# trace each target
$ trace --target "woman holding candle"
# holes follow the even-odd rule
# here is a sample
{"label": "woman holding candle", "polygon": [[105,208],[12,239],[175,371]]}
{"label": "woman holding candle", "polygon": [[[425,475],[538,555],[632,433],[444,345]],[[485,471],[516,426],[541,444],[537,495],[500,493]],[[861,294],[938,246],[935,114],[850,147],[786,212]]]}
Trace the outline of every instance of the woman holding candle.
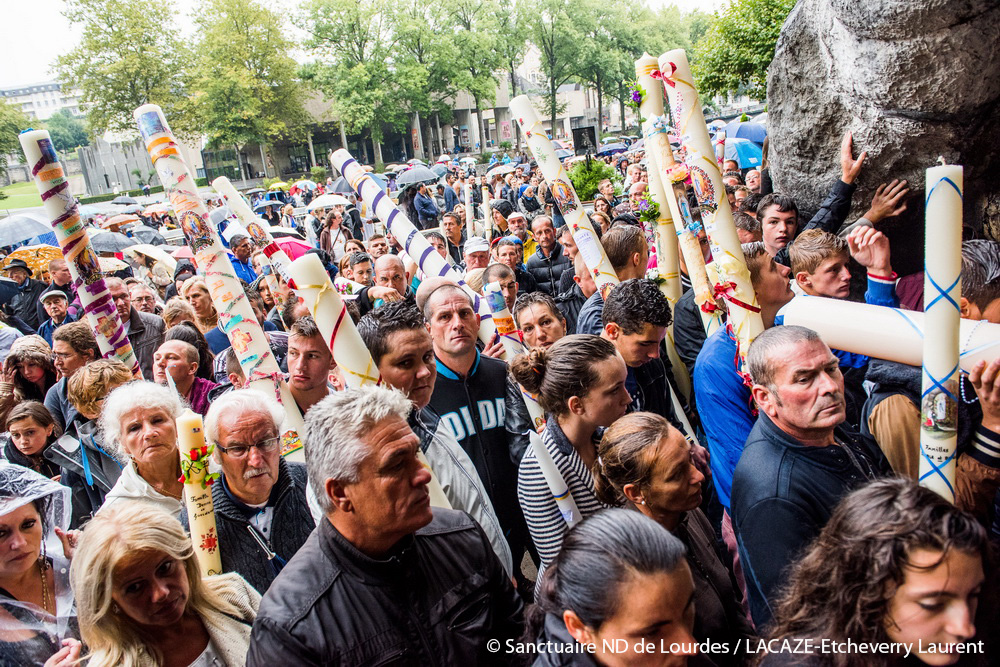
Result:
{"label": "woman holding candle", "polygon": [[37,335],[29,335],[17,339],[11,346],[10,351],[3,362],[2,379],[0,379],[0,422],[5,422],[9,412],[16,404],[28,400],[43,402],[47,392],[56,382],[56,372],[52,360],[52,350],[42,337]]}
{"label": "woman holding candle", "polygon": [[[597,463],[593,469],[597,498],[606,505],[632,508],[654,520],[681,540],[687,549],[686,557],[695,582],[694,606],[695,610],[694,636],[701,642],[708,639],[727,642],[730,647],[740,646],[739,641],[756,638],[740,601],[741,595],[733,577],[717,549],[714,528],[699,507],[705,478],[695,465],[691,455],[691,447],[683,435],[660,415],[647,412],[635,412],[622,417],[606,430],[599,445]],[[716,664],[742,664],[746,659],[746,652],[712,656]]]}
{"label": "woman holding candle", "polygon": [[[596,462],[600,428],[609,426],[624,414],[632,400],[625,386],[627,371],[625,364],[612,343],[593,334],[565,336],[550,348],[535,348],[529,354],[516,357],[511,364],[511,374],[524,389],[536,396],[547,417],[541,440],[557,467],[584,519],[604,506],[596,497],[591,469]],[[518,475],[518,498],[543,568],[554,558],[561,545],[567,526],[543,474],[533,450],[530,445],[521,462]]]}
{"label": "woman holding candle", "polygon": [[181,287],[180,294],[192,307],[195,313],[197,326],[203,335],[211,331],[218,325],[218,313],[214,305],[205,279],[199,276],[195,276],[186,280]]}
{"label": "woman holding candle", "polygon": [[[63,532],[69,521],[69,489],[21,466],[0,463],[0,660],[6,665],[56,665],[61,642],[65,647],[65,655],[79,656],[78,632],[73,596],[69,580],[69,563],[63,553],[71,553],[69,543],[77,537]],[[60,549],[60,538],[64,540]]]}
{"label": "woman holding candle", "polygon": [[243,666],[252,628],[261,596],[236,573],[202,577],[190,538],[175,517],[146,503],[124,503],[101,513],[83,530],[70,572],[77,601],[81,634],[90,651],[87,664],[91,667],[202,666]]}
{"label": "woman holding candle", "polygon": [[176,419],[183,409],[180,397],[170,388],[146,381],[139,381],[118,388],[106,399],[101,416],[101,427],[106,448],[124,465],[121,476],[106,497],[101,513],[118,502],[128,499],[146,501],[176,516],[183,510],[181,501],[183,486],[176,440]]}

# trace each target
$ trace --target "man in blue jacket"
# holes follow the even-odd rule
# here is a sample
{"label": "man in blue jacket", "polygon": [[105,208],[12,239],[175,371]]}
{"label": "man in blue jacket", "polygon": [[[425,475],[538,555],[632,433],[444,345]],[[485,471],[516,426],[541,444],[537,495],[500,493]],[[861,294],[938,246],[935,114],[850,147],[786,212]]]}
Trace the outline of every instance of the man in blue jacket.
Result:
{"label": "man in blue jacket", "polygon": [[418,215],[418,219],[420,224],[423,229],[428,229],[437,225],[437,221],[439,210],[433,199],[428,193],[426,184],[420,184],[417,192],[414,198],[414,205]]}

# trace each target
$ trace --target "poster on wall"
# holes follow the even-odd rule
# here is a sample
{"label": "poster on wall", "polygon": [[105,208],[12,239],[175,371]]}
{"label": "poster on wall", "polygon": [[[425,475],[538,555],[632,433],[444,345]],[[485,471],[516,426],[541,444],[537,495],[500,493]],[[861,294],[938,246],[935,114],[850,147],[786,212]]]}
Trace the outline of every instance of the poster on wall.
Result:
{"label": "poster on wall", "polygon": [[411,129],[412,139],[412,146],[414,155],[420,154],[419,145],[419,138],[418,129],[414,128]]}
{"label": "poster on wall", "polygon": [[500,121],[500,137],[501,141],[509,141],[513,139],[512,125],[510,121]]}

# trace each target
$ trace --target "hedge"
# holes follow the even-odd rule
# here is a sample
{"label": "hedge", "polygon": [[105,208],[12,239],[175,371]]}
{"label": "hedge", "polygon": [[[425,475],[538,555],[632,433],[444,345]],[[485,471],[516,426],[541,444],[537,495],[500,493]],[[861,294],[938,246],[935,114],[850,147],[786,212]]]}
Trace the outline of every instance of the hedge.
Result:
{"label": "hedge", "polygon": [[[79,204],[90,204],[110,201],[120,196],[129,196],[133,197],[142,196],[144,193],[142,189],[136,189],[116,194],[112,193],[79,198]],[[197,187],[206,187],[210,184],[207,178],[198,178],[195,182]],[[150,194],[162,193],[164,189],[161,184],[150,188]]]}

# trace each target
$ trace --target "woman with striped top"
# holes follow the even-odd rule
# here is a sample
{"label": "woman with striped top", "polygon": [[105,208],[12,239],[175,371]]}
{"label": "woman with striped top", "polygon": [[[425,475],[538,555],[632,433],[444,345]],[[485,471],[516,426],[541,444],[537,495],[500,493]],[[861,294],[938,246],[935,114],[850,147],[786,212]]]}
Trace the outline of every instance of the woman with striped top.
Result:
{"label": "woman with striped top", "polygon": [[[547,422],[541,440],[558,468],[583,518],[595,513],[604,506],[596,497],[591,471],[596,461],[601,428],[609,426],[624,414],[631,400],[625,385],[627,374],[626,365],[611,342],[594,335],[572,335],[562,338],[548,349],[537,348],[514,359],[511,365],[511,374],[524,389],[536,395],[547,416]],[[518,499],[541,562],[540,573],[559,551],[567,526],[538,464],[533,448],[529,446],[521,462],[518,475]]]}

